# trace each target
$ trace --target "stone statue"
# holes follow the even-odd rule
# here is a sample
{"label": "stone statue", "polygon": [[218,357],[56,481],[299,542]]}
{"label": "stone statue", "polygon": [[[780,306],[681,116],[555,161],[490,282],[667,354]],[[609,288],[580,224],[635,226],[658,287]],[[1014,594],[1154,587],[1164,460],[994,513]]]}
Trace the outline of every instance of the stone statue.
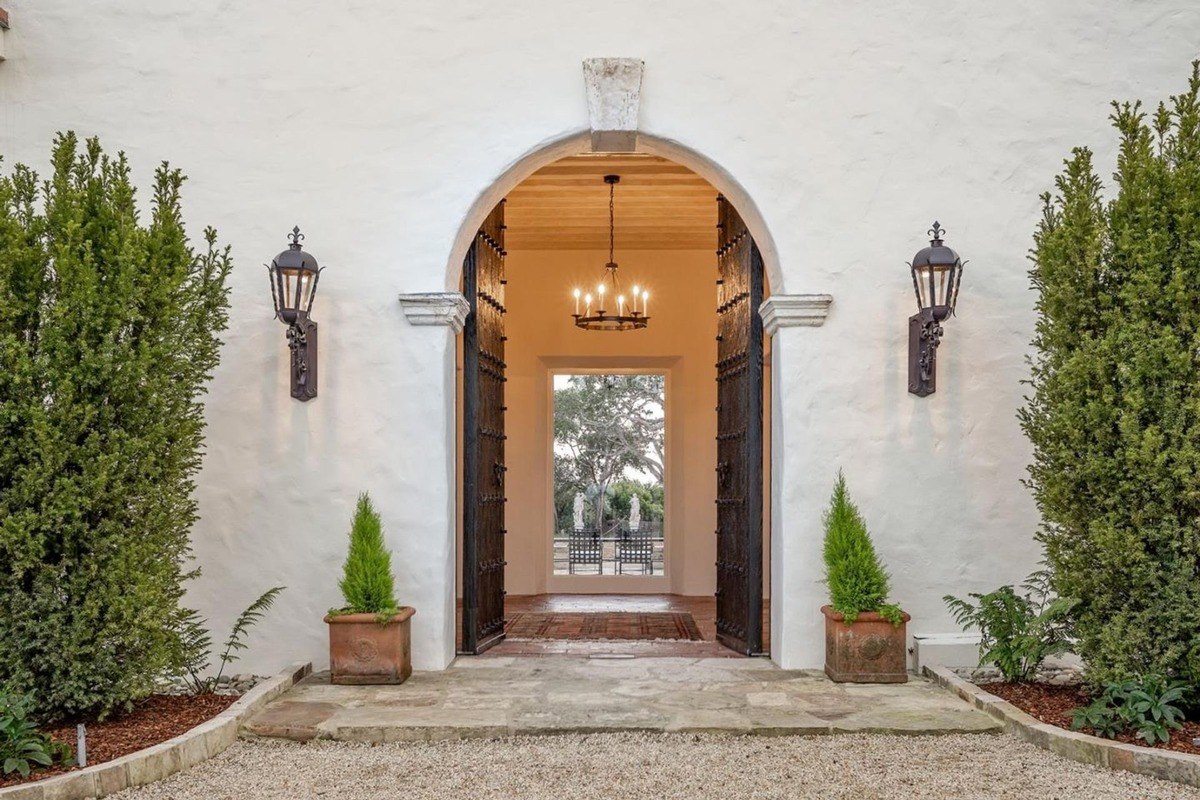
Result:
{"label": "stone statue", "polygon": [[581,493],[577,492],[574,497],[573,516],[573,523],[575,531],[584,529],[584,521],[583,519],[585,499]]}
{"label": "stone statue", "polygon": [[629,527],[631,531],[638,531],[640,527],[641,518],[640,499],[636,494],[632,496],[629,523]]}

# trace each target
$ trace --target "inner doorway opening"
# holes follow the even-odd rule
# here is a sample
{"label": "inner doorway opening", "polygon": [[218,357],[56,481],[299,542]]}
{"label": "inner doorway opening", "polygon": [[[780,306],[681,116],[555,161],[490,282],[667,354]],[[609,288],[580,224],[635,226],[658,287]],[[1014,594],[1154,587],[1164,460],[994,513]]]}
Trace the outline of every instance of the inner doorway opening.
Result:
{"label": "inner doorway opening", "polygon": [[666,374],[587,373],[553,375],[553,482],[554,514],[552,575],[664,577],[666,561]]}
{"label": "inner doorway opening", "polygon": [[[460,346],[460,652],[607,652],[707,646],[715,654],[764,654],[768,651],[769,557],[769,360],[757,310],[767,291],[761,256],[736,212],[703,177],[662,157],[639,154],[567,157],[542,168],[512,190],[486,221],[464,263],[463,290],[472,306]],[[664,389],[658,419],[662,425],[661,494],[656,496],[647,463],[616,480],[640,483],[642,492],[625,485],[617,497],[593,480],[565,494],[557,484],[556,395],[571,383],[604,378],[660,377]],[[650,293],[651,318],[645,328],[617,332],[584,330],[573,324],[573,289],[595,283],[597,274],[614,259]],[[620,175],[611,256],[607,175]],[[633,531],[631,493],[646,510]],[[575,526],[575,494],[583,495],[582,525]]]}

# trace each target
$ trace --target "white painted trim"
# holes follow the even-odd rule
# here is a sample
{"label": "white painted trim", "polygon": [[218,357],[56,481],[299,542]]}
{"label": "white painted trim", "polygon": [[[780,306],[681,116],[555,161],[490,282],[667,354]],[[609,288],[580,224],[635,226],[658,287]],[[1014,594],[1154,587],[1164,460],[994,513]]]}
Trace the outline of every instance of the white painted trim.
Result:
{"label": "white painted trim", "polygon": [[641,86],[645,62],[635,58],[592,58],[583,61],[584,82],[590,122],[592,148],[593,152],[631,152],[636,150]]}
{"label": "white painted trim", "polygon": [[399,300],[406,318],[413,325],[431,326],[442,325],[450,327],[456,335],[462,332],[466,317],[470,310],[469,303],[460,292],[431,292],[421,293],[400,294]]}
{"label": "white painted trim", "polygon": [[773,335],[780,327],[794,327],[798,326],[815,327],[823,325],[833,299],[831,294],[803,294],[789,295],[777,294],[769,297],[761,305],[759,311],[763,321],[764,330],[767,335]]}

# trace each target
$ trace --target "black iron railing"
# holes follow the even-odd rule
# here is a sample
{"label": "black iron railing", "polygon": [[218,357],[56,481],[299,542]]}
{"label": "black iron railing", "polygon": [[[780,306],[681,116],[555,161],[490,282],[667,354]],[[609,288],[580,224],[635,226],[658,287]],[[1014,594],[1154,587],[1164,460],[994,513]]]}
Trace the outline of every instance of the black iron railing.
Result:
{"label": "black iron railing", "polygon": [[609,523],[602,528],[590,527],[560,531],[554,542],[554,574],[608,575],[661,575],[665,574],[664,559],[664,537],[661,521],[646,521],[633,530],[625,522]]}

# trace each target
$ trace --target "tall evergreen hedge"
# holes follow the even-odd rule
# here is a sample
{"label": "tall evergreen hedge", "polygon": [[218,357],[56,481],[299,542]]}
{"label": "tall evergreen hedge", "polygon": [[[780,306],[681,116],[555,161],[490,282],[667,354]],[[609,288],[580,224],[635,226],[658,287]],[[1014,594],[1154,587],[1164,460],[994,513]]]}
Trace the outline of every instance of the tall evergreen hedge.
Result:
{"label": "tall evergreen hedge", "polygon": [[1039,294],[1031,395],[1019,418],[1035,449],[1029,482],[1044,521],[1040,533],[1059,594],[1079,599],[1074,611],[1080,651],[1095,681],[1155,671],[1200,684],[1200,236],[1200,76],[1194,63],[1188,90],[1147,115],[1138,104],[1114,104],[1112,121],[1121,138],[1113,199],[1105,201],[1090,151],[1076,148],[1056,182],[1056,193],[1044,195],[1044,213],[1035,235],[1032,282]]}
{"label": "tall evergreen hedge", "polygon": [[217,248],[215,231],[205,230],[205,245],[195,251],[185,235],[179,199],[184,176],[164,163],[154,174],[150,219],[140,221],[126,158],[105,156],[98,142],[65,134],[54,141],[51,176],[44,182],[23,165],[0,177],[0,683],[34,693],[39,713],[47,717],[109,712],[147,693],[156,677],[179,667],[182,584],[188,576],[189,530],[196,518],[193,478],[200,465],[204,425],[201,400],[205,384],[218,361],[219,333],[227,326],[229,252]]}

